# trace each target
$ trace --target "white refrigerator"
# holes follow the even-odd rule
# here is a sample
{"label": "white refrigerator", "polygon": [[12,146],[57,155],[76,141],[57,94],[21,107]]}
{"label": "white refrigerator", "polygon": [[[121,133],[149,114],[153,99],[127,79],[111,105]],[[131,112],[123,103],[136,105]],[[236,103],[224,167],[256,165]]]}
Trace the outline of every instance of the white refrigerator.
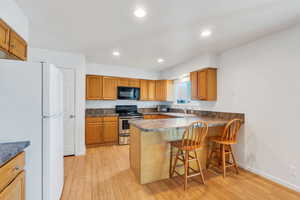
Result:
{"label": "white refrigerator", "polygon": [[26,187],[25,191],[27,200],[59,200],[62,192],[64,182],[63,149],[63,82],[62,72],[53,65],[45,63],[35,63],[6,60],[0,60],[0,142],[29,140],[31,144],[26,150]]}

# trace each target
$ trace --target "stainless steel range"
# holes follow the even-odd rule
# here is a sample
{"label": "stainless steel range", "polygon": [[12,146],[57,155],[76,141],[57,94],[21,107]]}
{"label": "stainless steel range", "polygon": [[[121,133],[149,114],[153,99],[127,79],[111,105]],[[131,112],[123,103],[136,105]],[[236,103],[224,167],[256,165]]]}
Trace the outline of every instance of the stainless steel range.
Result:
{"label": "stainless steel range", "polygon": [[119,143],[120,145],[129,144],[130,142],[130,126],[129,121],[135,119],[142,119],[143,117],[143,115],[142,114],[138,112],[138,109],[136,105],[118,105],[120,106],[116,106],[116,113],[120,114],[119,115]]}

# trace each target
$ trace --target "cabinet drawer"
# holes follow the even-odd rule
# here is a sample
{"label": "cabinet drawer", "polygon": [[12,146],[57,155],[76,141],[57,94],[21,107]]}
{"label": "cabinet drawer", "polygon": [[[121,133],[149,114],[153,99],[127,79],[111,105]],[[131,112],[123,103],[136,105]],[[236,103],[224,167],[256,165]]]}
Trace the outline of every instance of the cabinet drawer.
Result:
{"label": "cabinet drawer", "polygon": [[103,122],[103,117],[87,117],[86,120],[87,123],[94,123],[99,122]]}
{"label": "cabinet drawer", "polygon": [[10,161],[0,168],[0,191],[1,191],[16,177],[19,173],[23,171],[25,163],[25,154],[26,153],[22,152]]}
{"label": "cabinet drawer", "polygon": [[25,200],[25,173],[23,170],[1,193],[0,191],[0,199],[3,200]]}
{"label": "cabinet drawer", "polygon": [[106,122],[117,122],[118,118],[119,117],[113,116],[109,117],[103,117],[103,121]]}

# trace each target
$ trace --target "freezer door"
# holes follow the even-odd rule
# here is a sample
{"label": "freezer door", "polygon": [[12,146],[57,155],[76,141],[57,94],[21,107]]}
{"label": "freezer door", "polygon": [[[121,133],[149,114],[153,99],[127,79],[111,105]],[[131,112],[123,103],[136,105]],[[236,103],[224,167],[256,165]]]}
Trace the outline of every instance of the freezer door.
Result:
{"label": "freezer door", "polygon": [[59,115],[63,113],[63,76],[61,70],[51,64],[47,64],[43,63],[43,116],[48,117]]}
{"label": "freezer door", "polygon": [[41,63],[34,63],[9,60],[0,60],[0,124],[1,130],[0,137],[0,141],[11,142],[29,140],[32,144],[27,148],[25,149],[26,153],[25,160],[26,158],[26,180],[25,195],[27,200],[41,200],[42,198],[42,148],[42,70]]}
{"label": "freezer door", "polygon": [[52,117],[43,119],[43,200],[59,200],[61,196],[64,183],[64,171],[63,148],[63,119],[62,115],[57,115]]}

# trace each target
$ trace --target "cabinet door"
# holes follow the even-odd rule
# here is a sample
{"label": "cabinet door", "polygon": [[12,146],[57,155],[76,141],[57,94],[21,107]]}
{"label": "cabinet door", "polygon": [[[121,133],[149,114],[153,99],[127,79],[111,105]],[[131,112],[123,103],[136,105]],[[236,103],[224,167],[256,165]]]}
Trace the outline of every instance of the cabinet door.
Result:
{"label": "cabinet door", "polygon": [[14,31],[10,31],[10,37],[9,52],[15,56],[22,60],[27,60],[27,45],[26,41],[15,32]]}
{"label": "cabinet door", "polygon": [[103,77],[103,99],[108,100],[113,100],[117,99],[117,88],[118,80],[116,78],[112,77]]}
{"label": "cabinet door", "polygon": [[148,100],[149,96],[148,98],[148,80],[141,80],[140,83],[140,100]]}
{"label": "cabinet door", "polygon": [[198,98],[198,73],[196,70],[195,72],[191,72],[190,74],[191,88],[191,97],[193,100],[197,100]]}
{"label": "cabinet door", "polygon": [[0,18],[0,48],[5,50],[8,51],[9,49],[9,43],[10,29],[8,25],[2,20]]}
{"label": "cabinet door", "polygon": [[198,94],[199,98],[205,100],[207,97],[207,70],[202,70],[204,71],[199,71],[198,74]]}
{"label": "cabinet door", "polygon": [[104,122],[103,135],[103,139],[105,143],[117,143],[118,141],[118,123],[114,121],[109,121],[111,122]]}
{"label": "cabinet door", "polygon": [[127,78],[119,78],[118,81],[118,86],[127,87],[129,87],[129,79]]}
{"label": "cabinet door", "polygon": [[156,99],[156,100],[161,101],[166,101],[167,95],[167,81],[165,80],[159,80],[155,82],[156,86],[155,84],[156,89],[155,91]]}
{"label": "cabinet door", "polygon": [[103,81],[101,76],[86,75],[86,99],[89,100],[98,100],[102,99],[103,88],[102,85],[103,84],[102,81]]}
{"label": "cabinet door", "polygon": [[15,179],[15,180],[6,187],[0,194],[0,199],[3,200],[25,200],[25,191],[24,193],[25,185],[25,175],[24,177],[25,172],[23,170]]}
{"label": "cabinet door", "polygon": [[85,136],[86,144],[89,145],[95,144],[99,144],[103,143],[103,122],[101,121],[89,121],[87,118],[86,127],[86,138]]}
{"label": "cabinet door", "polygon": [[155,99],[156,100],[162,100],[162,86],[161,81],[157,80],[155,83],[155,96],[156,94]]}
{"label": "cabinet door", "polygon": [[129,79],[129,86],[131,87],[140,88],[140,80],[138,79]]}
{"label": "cabinet door", "polygon": [[148,99],[151,100],[155,100],[155,81],[153,80],[149,80],[148,83]]}

